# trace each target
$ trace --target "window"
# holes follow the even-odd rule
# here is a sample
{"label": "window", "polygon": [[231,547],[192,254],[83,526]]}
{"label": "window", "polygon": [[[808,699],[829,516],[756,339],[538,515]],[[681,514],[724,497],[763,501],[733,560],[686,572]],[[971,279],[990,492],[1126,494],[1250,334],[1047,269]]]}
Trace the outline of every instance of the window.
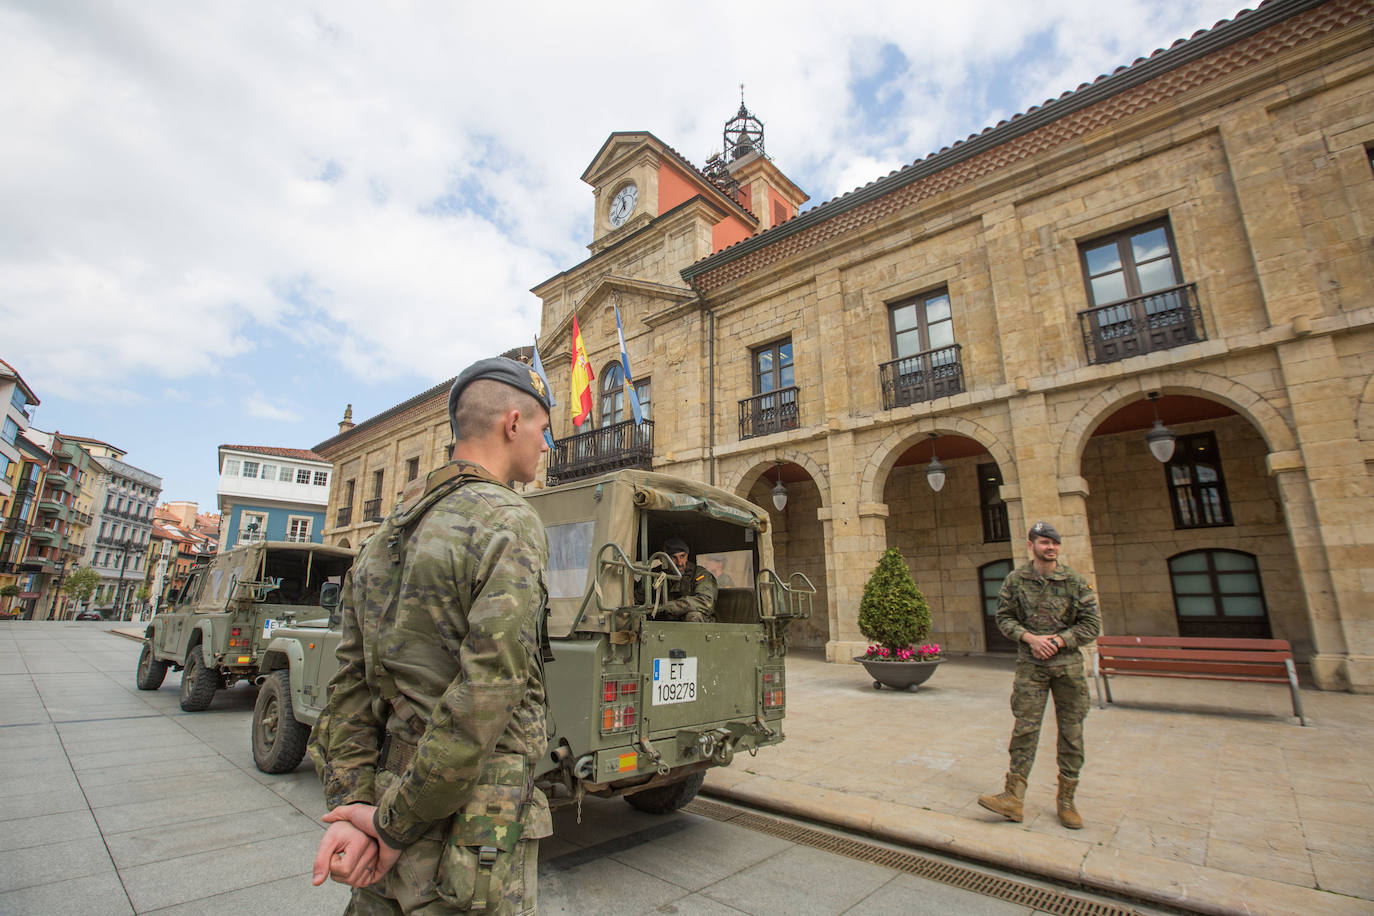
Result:
{"label": "window", "polygon": [[316,486],[328,486],[328,473],[324,471],[314,471],[313,484]]}
{"label": "window", "polygon": [[1211,431],[1178,437],[1173,458],[1165,466],[1166,479],[1170,490],[1171,502],[1176,529],[1228,526],[1232,524],[1227,494],[1215,436]]}
{"label": "window", "polygon": [[955,343],[952,321],[950,296],[945,288],[893,305],[889,311],[893,358],[910,357],[925,351],[947,347]]}
{"label": "window", "polygon": [[950,295],[942,288],[893,304],[889,309],[889,330],[893,359],[879,367],[884,410],[959,393],[964,390],[961,349],[955,341]]}
{"label": "window", "polygon": [[1003,481],[999,466],[995,463],[978,464],[979,490],[983,524],[984,543],[995,543],[1006,542],[1010,537],[1007,506],[1000,496],[1000,487]]}
{"label": "window", "polygon": [[306,543],[310,541],[311,517],[289,516],[288,523],[287,540],[293,542]]}
{"label": "window", "polygon": [[651,409],[651,383],[649,379],[642,379],[635,382],[634,386],[636,395],[641,407],[641,414],[644,420],[648,420],[652,418]]}
{"label": "window", "polygon": [[239,538],[241,542],[263,541],[266,537],[266,519],[264,514],[245,512],[241,517]]}
{"label": "window", "polygon": [[406,467],[407,481],[413,481],[418,477],[419,471],[419,458],[415,457],[407,460]]}
{"label": "window", "polygon": [[379,469],[374,472],[373,479],[373,498],[378,499],[382,497],[384,480],[384,469]]}
{"label": "window", "polygon": [[979,569],[981,595],[983,607],[983,625],[985,640],[985,651],[1017,653],[1018,645],[1003,634],[996,624],[995,619],[1001,587],[1013,568],[1013,560],[1005,559],[986,564]]}
{"label": "window", "polygon": [[0,436],[7,444],[13,445],[17,437],[19,431],[19,427],[16,421],[10,417],[6,417],[3,428],[3,432]]}
{"label": "window", "polygon": [[1177,265],[1169,224],[1165,220],[1140,227],[1135,227],[1113,236],[1084,245],[1081,254],[1091,302],[1096,307],[1160,291],[1180,284],[1180,272]]}
{"label": "window", "polygon": [[258,478],[259,462],[244,461],[242,465],[242,477],[247,478]]}
{"label": "window", "polygon": [[0,454],[0,476],[2,476],[6,473],[11,460],[6,456]]}
{"label": "window", "polygon": [[753,377],[755,394],[764,394],[780,389],[793,387],[794,382],[792,343],[789,338],[755,350],[753,354]]}
{"label": "window", "polygon": [[605,427],[618,422],[625,418],[624,377],[623,369],[619,361],[608,363],[603,369],[601,383],[599,426]]}
{"label": "window", "polygon": [[311,479],[311,471],[307,469],[302,468],[296,470],[296,484],[309,484]]}
{"label": "window", "polygon": [[1258,565],[1254,555],[1237,551],[1216,549],[1192,551],[1177,555],[1168,561],[1180,636],[1271,638],[1271,633]]}
{"label": "window", "polygon": [[292,482],[295,471],[290,466],[281,466],[279,474],[279,481],[288,483]]}
{"label": "window", "polygon": [[261,468],[261,479],[269,481],[275,480],[277,475],[277,468],[275,465],[264,463]]}
{"label": "window", "polygon": [[342,505],[346,507],[351,507],[354,503],[355,485],[356,481],[350,478],[345,484],[345,496]]}

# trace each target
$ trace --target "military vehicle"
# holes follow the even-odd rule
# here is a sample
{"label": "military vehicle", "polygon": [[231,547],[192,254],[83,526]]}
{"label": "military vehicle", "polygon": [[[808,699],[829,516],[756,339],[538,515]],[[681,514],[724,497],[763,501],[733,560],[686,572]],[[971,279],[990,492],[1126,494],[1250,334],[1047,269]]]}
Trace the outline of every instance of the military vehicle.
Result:
{"label": "military vehicle", "polygon": [[147,627],[137,667],[136,684],[142,691],[159,689],[169,668],[182,671],[179,706],[187,712],[208,709],[217,691],[241,681],[258,679],[262,651],[277,626],[300,619],[326,617],[337,604],[340,584],[356,553],[350,549],[306,543],[259,541],[233,548],[192,569],[185,586],[169,597],[167,609],[155,615]]}
{"label": "military vehicle", "polygon": [[[638,809],[660,813],[680,808],[696,794],[709,767],[728,765],[739,750],[751,752],[784,740],[786,628],[791,620],[809,615],[815,589],[802,573],[784,580],[774,573],[768,514],[750,502],[705,484],[652,472],[623,470],[526,494],[546,526],[551,554],[546,576],[553,661],[546,664],[550,755],[536,767],[536,778],[554,805],[579,802],[584,795],[623,796]],[[255,763],[266,772],[287,772],[300,764],[310,731],[326,703],[326,686],[335,669],[339,630],[318,622],[277,629],[262,659],[263,682],[254,716],[252,738]],[[722,570],[714,624],[653,620],[655,609],[664,603],[667,583],[681,575],[660,547],[672,535],[685,539],[700,562]]]}

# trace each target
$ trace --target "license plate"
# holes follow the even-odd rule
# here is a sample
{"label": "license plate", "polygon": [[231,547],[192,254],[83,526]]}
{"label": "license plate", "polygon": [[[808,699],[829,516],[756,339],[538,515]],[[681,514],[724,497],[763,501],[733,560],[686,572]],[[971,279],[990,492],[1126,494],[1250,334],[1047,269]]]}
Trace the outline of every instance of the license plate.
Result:
{"label": "license plate", "polygon": [[697,657],[672,659],[668,658],[657,658],[653,660],[652,706],[696,701],[697,697]]}
{"label": "license plate", "polygon": [[273,619],[268,619],[264,621],[263,632],[263,639],[270,639],[272,631],[279,626],[279,622]]}

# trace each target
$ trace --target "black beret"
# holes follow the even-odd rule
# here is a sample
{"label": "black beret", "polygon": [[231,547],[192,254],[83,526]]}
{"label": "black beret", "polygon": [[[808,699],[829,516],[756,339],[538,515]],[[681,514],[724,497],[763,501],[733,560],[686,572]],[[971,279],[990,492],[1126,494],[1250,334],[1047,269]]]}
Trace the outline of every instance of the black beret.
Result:
{"label": "black beret", "polygon": [[467,385],[480,379],[490,379],[504,383],[536,399],[546,411],[550,411],[548,392],[543,380],[530,366],[507,357],[493,357],[478,361],[467,368],[458,376],[451,387],[448,400],[448,412],[451,419],[460,395]]}
{"label": "black beret", "polygon": [[1043,521],[1037,521],[1031,528],[1028,535],[1028,540],[1033,540],[1039,537],[1044,537],[1052,540],[1057,544],[1062,543],[1060,534],[1054,527]]}
{"label": "black beret", "polygon": [[673,537],[666,540],[663,545],[664,552],[670,555],[677,553],[691,553],[688,546],[681,538]]}

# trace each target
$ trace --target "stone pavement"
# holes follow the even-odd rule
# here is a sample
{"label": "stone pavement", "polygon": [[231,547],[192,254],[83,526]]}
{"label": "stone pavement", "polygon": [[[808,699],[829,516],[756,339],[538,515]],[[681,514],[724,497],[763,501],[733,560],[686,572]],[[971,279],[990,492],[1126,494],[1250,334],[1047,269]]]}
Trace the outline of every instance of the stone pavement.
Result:
{"label": "stone pavement", "polygon": [[1302,690],[1308,727],[1299,727],[1285,686],[1160,678],[1114,678],[1115,703],[1090,712],[1085,724],[1087,759],[1076,801],[1087,825],[1080,832],[1063,829],[1055,813],[1055,732],[1049,712],[1027,797],[1025,823],[1013,824],[977,806],[977,795],[1000,790],[1007,764],[1006,746],[1012,727],[1009,699],[1014,661],[992,657],[952,658],[917,692],[875,691],[859,665],[828,665],[819,656],[793,652],[788,659],[786,742],[710,772],[706,792],[961,857],[1207,913],[1279,914],[1373,914],[1374,899],[1374,697]]}

